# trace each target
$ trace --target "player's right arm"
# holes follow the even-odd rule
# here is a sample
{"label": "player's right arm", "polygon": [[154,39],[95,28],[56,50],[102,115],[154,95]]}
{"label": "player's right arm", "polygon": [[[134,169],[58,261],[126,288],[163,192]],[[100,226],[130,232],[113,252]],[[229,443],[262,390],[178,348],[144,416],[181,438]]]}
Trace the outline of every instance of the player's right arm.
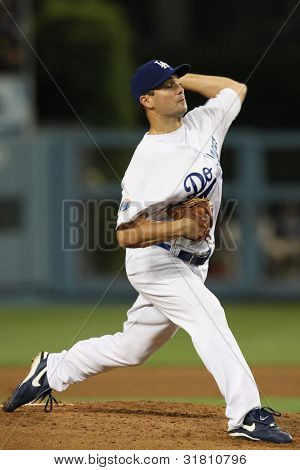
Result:
{"label": "player's right arm", "polygon": [[140,217],[129,223],[120,225],[117,230],[117,239],[120,246],[124,248],[142,248],[153,245],[176,238],[182,236],[192,240],[196,240],[199,239],[199,228],[197,223],[193,220],[189,218],[183,218],[179,220],[163,221],[152,221],[144,218],[144,217]]}
{"label": "player's right arm", "polygon": [[236,92],[240,99],[242,104],[247,94],[247,88],[246,84],[238,82],[229,78],[216,76],[211,76],[196,74],[190,74],[190,73],[180,78],[180,83],[183,88],[190,91],[198,93],[207,98],[213,98],[217,96],[223,89],[230,88]]}

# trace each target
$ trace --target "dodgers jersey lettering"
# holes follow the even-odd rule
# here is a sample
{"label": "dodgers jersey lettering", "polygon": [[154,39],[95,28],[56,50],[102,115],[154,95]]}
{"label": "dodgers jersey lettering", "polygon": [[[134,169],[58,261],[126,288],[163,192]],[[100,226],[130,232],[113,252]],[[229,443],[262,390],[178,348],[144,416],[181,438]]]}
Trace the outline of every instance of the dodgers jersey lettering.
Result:
{"label": "dodgers jersey lettering", "polygon": [[[208,100],[204,106],[198,107],[187,113],[183,119],[183,125],[174,132],[156,135],[145,134],[134,154],[122,181],[122,199],[118,215],[117,227],[124,223],[132,221],[144,212],[150,220],[167,220],[166,208],[171,204],[175,204],[191,197],[208,197],[213,205],[213,226],[210,232],[209,246],[213,253],[214,245],[214,230],[221,202],[222,190],[222,171],[220,163],[220,153],[225,136],[231,123],[240,111],[241,103],[237,93],[230,89],[224,89],[215,98]],[[182,237],[168,241],[171,245],[174,253],[181,248],[194,253],[200,253],[208,250],[208,245],[206,241],[192,241]]]}

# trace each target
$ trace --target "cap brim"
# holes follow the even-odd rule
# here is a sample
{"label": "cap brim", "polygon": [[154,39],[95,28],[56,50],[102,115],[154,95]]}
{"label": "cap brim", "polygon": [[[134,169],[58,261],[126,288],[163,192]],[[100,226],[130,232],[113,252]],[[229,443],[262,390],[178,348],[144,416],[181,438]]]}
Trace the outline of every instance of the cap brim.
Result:
{"label": "cap brim", "polygon": [[182,64],[182,65],[175,67],[174,70],[173,74],[178,75],[176,76],[181,77],[190,72],[191,68],[190,64]]}
{"label": "cap brim", "polygon": [[176,76],[181,77],[188,73],[191,69],[191,68],[190,64],[182,64],[172,69],[172,71],[167,70],[165,74],[160,79],[160,80],[153,85],[152,84],[152,89],[154,89],[157,87],[158,87],[164,83],[169,77],[173,75],[178,75]]}

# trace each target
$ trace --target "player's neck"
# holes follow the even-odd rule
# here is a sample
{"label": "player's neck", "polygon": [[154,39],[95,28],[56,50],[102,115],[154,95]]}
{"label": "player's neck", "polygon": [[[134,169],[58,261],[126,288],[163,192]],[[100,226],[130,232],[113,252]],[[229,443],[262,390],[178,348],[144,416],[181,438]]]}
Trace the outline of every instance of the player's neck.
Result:
{"label": "player's neck", "polygon": [[173,132],[180,128],[182,125],[182,118],[176,117],[163,117],[159,116],[161,117],[157,117],[154,119],[149,119],[150,127],[150,131],[149,129],[148,134],[152,135],[159,134],[164,134]]}

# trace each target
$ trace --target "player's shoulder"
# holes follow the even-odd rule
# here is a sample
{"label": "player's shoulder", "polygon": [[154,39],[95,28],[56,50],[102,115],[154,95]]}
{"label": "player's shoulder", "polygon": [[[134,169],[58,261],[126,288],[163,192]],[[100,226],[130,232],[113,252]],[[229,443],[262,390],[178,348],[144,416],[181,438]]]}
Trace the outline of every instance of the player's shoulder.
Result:
{"label": "player's shoulder", "polygon": [[172,146],[172,141],[166,138],[166,134],[161,134],[153,135],[145,134],[145,135],[138,145],[132,157],[132,161],[137,161],[135,160],[146,162],[150,164],[153,159],[157,160],[157,153],[161,156],[170,153]]}
{"label": "player's shoulder", "polygon": [[153,148],[152,144],[148,142],[143,138],[137,146],[132,156],[123,178],[123,180],[127,179],[128,180],[135,180],[138,174],[140,179],[148,167],[148,161],[151,156]]}

